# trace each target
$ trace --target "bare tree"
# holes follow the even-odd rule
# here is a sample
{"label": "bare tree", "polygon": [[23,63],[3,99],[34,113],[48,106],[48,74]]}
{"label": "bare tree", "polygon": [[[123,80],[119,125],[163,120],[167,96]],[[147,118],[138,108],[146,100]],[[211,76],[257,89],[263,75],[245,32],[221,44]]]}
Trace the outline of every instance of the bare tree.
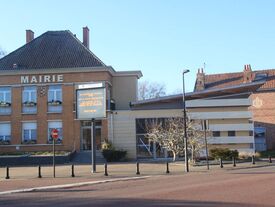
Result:
{"label": "bare tree", "polygon": [[0,58],[4,57],[6,54],[6,53],[0,46]]}
{"label": "bare tree", "polygon": [[153,82],[151,83],[147,81],[141,81],[143,82],[139,82],[138,91],[138,98],[139,100],[143,100],[148,99],[161,97],[166,95],[166,89],[164,84],[162,83]]}
{"label": "bare tree", "polygon": [[[173,160],[175,162],[176,156],[183,155],[184,151],[184,138],[183,140],[184,135],[183,120],[182,118],[170,118],[163,121],[156,120],[147,125],[148,129],[147,138],[153,141],[158,143],[161,147],[165,148],[173,153]],[[204,146],[204,134],[201,129],[198,123],[194,121],[187,121],[187,128],[188,144],[189,148],[188,149],[191,153],[191,159],[193,163]]]}

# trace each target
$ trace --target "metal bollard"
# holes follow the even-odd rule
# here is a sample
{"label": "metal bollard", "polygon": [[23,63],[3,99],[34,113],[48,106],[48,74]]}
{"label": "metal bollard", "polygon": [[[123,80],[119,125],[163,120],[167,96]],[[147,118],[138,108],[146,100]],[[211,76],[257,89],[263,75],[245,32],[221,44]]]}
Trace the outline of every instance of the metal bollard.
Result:
{"label": "metal bollard", "polygon": [[233,167],[236,167],[236,159],[237,158],[233,157]]}
{"label": "metal bollard", "polygon": [[71,177],[75,177],[74,169],[74,165],[72,165],[71,168]]}
{"label": "metal bollard", "polygon": [[252,155],[252,163],[254,166],[255,162],[255,157],[256,156]]}
{"label": "metal bollard", "polygon": [[169,162],[166,162],[166,173],[169,174],[170,173],[169,168]]}
{"label": "metal bollard", "polygon": [[139,164],[139,162],[137,162],[136,165],[136,174],[139,175],[140,175]]}
{"label": "metal bollard", "polygon": [[104,165],[104,175],[107,176],[108,176],[107,165],[107,161]]}
{"label": "metal bollard", "polygon": [[223,168],[223,162],[221,157],[220,160],[220,168]]}
{"label": "metal bollard", "polygon": [[7,166],[6,169],[6,178],[4,179],[10,179],[9,172],[9,166]]}
{"label": "metal bollard", "polygon": [[38,169],[38,178],[42,178],[41,171],[41,166],[39,164]]}
{"label": "metal bollard", "polygon": [[269,156],[269,163],[272,163],[272,158],[273,157]]}

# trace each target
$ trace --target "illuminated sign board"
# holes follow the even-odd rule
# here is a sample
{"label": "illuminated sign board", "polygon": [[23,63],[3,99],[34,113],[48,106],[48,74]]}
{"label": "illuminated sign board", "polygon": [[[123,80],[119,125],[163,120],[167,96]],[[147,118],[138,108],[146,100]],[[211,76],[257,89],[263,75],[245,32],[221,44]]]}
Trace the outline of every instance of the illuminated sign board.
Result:
{"label": "illuminated sign board", "polygon": [[106,116],[106,92],[105,88],[101,87],[102,88],[92,88],[80,89],[76,90],[77,110],[77,119],[84,120],[86,120],[96,118],[105,118]]}

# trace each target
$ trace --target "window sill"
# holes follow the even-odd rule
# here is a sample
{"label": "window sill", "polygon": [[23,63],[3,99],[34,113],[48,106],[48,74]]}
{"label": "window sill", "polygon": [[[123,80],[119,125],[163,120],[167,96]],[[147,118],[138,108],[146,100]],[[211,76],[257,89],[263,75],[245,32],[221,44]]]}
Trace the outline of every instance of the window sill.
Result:
{"label": "window sill", "polygon": [[58,112],[47,112],[47,114],[62,114],[62,111]]}
{"label": "window sill", "polygon": [[36,115],[37,113],[38,112],[29,113],[23,112],[20,114],[25,115]]}
{"label": "window sill", "polygon": [[[0,145],[0,147],[27,147],[42,146],[52,146],[52,144],[10,144],[8,145]],[[63,146],[63,144],[54,144],[58,146]]]}
{"label": "window sill", "polygon": [[6,146],[7,145],[11,145],[11,143],[9,142],[5,142],[1,141],[0,144],[0,146],[4,146],[2,145]]}

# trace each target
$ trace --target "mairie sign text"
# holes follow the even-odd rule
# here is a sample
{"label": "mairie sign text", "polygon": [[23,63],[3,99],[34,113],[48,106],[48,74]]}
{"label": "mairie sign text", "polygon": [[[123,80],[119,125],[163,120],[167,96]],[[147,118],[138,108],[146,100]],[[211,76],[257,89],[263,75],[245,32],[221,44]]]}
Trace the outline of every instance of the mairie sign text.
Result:
{"label": "mairie sign text", "polygon": [[48,83],[63,82],[63,75],[61,74],[57,74],[59,75],[33,75],[21,76],[21,84],[27,84],[44,83]]}

